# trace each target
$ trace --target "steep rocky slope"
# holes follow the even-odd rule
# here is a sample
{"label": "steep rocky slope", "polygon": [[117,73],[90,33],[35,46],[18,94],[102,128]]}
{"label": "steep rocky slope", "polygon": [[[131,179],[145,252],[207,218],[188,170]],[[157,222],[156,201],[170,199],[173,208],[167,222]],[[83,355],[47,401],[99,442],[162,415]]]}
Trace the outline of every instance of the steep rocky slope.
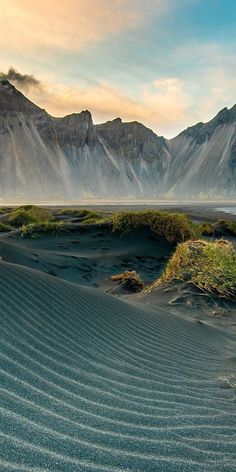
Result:
{"label": "steep rocky slope", "polygon": [[143,125],[137,122],[125,123],[119,118],[100,125],[94,125],[90,112],[86,111],[61,118],[55,118],[31,102],[8,81],[2,80],[0,84],[0,198],[10,200],[23,199],[52,200],[73,200],[83,197],[119,198],[124,197],[155,198],[159,197],[182,198],[236,197],[236,105],[229,110],[226,108],[207,124],[200,123],[184,131],[177,137],[169,141],[157,135]]}
{"label": "steep rocky slope", "polygon": [[[21,197],[45,199],[89,197],[147,196],[152,192],[158,193],[161,186],[161,179],[165,169],[165,154],[166,144],[164,138],[159,138],[150,130],[138,123],[123,124],[120,120],[98,126],[94,126],[90,112],[86,111],[61,118],[54,118],[28,100],[7,81],[1,81],[0,86],[0,186],[1,198],[14,198]],[[113,144],[108,137],[111,127],[120,134]]]}
{"label": "steep rocky slope", "polygon": [[217,114],[217,116],[207,123],[201,123],[189,128],[181,133],[175,138],[169,141],[169,152],[170,158],[166,177],[167,185],[165,190],[169,195],[176,196],[184,196],[188,198],[196,195],[212,197],[236,197],[236,105],[230,109],[225,108]]}

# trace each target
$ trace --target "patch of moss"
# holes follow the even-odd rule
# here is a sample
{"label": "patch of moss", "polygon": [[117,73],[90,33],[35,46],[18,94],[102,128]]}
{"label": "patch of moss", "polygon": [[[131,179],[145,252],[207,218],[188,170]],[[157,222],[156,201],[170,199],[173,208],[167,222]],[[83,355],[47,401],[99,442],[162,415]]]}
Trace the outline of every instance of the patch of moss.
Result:
{"label": "patch of moss", "polygon": [[43,236],[57,236],[61,233],[67,231],[67,229],[66,225],[62,222],[46,221],[38,223],[32,223],[25,225],[21,226],[20,233],[21,237],[26,238],[32,238],[34,239],[39,238]]}
{"label": "patch of moss", "polygon": [[52,215],[50,211],[44,208],[39,207],[31,205],[23,206],[11,210],[9,214],[4,218],[4,222],[5,222],[15,227],[21,227],[21,226],[33,223],[39,223],[45,221],[52,221]]}
{"label": "patch of moss", "polygon": [[203,291],[223,298],[232,299],[236,299],[236,253],[233,246],[230,242],[223,240],[208,241],[200,240],[195,241],[187,241],[178,245],[175,252],[169,261],[166,268],[161,276],[147,291],[153,290],[152,288],[168,283],[173,280],[180,280],[194,285]]}
{"label": "patch of moss", "polygon": [[200,236],[200,232],[198,226],[192,223],[186,214],[179,213],[175,213],[153,210],[148,211],[144,210],[142,211],[132,211],[115,213],[111,215],[110,220],[114,231],[117,231],[121,233],[129,233],[140,227],[149,227],[153,232],[169,241],[169,242],[176,243],[190,239],[194,239]]}

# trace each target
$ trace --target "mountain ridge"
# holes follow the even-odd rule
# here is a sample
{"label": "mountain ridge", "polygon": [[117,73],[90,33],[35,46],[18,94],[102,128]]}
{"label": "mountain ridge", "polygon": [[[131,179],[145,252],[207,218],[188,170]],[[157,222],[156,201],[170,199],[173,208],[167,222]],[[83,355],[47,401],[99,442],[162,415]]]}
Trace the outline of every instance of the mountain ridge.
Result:
{"label": "mountain ridge", "polygon": [[138,121],[124,122],[119,117],[101,124],[94,124],[91,113],[87,110],[77,113],[73,113],[61,118],[52,116],[29,100],[7,80],[0,80],[0,198],[11,200],[19,198],[32,199],[52,199],[107,198],[187,198],[224,198],[236,196],[236,105],[229,109],[225,107],[213,119],[205,123],[201,122],[189,127],[171,139],[163,138]]}

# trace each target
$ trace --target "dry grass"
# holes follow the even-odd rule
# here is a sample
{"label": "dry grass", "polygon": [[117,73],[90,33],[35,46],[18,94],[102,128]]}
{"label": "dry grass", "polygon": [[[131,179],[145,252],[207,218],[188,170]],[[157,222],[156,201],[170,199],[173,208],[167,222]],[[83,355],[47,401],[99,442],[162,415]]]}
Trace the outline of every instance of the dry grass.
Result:
{"label": "dry grass", "polygon": [[92,210],[84,208],[77,209],[65,208],[61,210],[60,210],[55,214],[58,216],[68,216],[80,219],[82,220],[86,218],[98,218],[103,216],[102,212],[99,210]]}
{"label": "dry grass", "polygon": [[204,236],[213,236],[214,234],[214,225],[211,223],[206,222],[199,224],[199,232]]}
{"label": "dry grass", "polygon": [[181,213],[173,213],[162,211],[151,210],[145,211],[134,211],[114,213],[110,219],[112,224],[113,230],[122,233],[129,233],[140,227],[148,227],[159,236],[162,237],[170,242],[175,243],[181,242],[189,239],[193,239],[200,236],[197,225],[194,225],[186,215]]}
{"label": "dry grass", "polygon": [[52,221],[52,215],[50,211],[44,208],[39,207],[31,205],[23,206],[11,210],[9,214],[4,218],[4,222],[18,228],[24,225],[35,223],[40,223],[46,221]]}
{"label": "dry grass", "polygon": [[215,231],[222,232],[222,234],[228,234],[234,236],[236,236],[236,223],[232,221],[226,220],[219,220],[218,222],[213,225]]}
{"label": "dry grass", "polygon": [[8,232],[13,230],[14,228],[11,226],[5,223],[0,222],[0,232]]}
{"label": "dry grass", "polygon": [[161,276],[148,290],[149,292],[153,288],[167,283],[173,280],[180,280],[195,285],[202,291],[228,299],[236,299],[236,253],[233,246],[230,242],[224,240],[208,241],[200,240],[196,241],[188,241],[178,245],[173,255],[169,261],[166,268]]}
{"label": "dry grass", "polygon": [[43,221],[45,222],[33,223],[21,226],[20,233],[21,237],[26,238],[30,238],[35,239],[44,236],[56,236],[62,233],[63,232],[67,231],[67,229],[66,225],[62,222],[48,221]]}
{"label": "dry grass", "polygon": [[121,285],[126,289],[132,292],[137,292],[141,291],[144,287],[144,285],[139,274],[135,271],[125,271],[123,273],[111,276],[111,280],[117,282]]}

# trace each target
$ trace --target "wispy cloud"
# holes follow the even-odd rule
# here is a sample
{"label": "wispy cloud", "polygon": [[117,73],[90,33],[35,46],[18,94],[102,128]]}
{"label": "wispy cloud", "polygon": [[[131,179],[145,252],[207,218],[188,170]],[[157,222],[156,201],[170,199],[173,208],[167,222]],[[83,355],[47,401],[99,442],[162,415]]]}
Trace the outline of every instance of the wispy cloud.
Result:
{"label": "wispy cloud", "polygon": [[92,112],[95,122],[99,122],[109,120],[119,116],[126,121],[139,121],[155,130],[160,134],[174,134],[177,129],[175,125],[179,126],[184,123],[188,107],[188,98],[184,93],[183,87],[180,81],[176,78],[168,78],[148,83],[141,87],[138,101],[134,99],[122,89],[114,86],[108,82],[100,81],[94,86],[81,87],[77,86],[71,87],[66,87],[65,85],[48,82],[41,83],[40,89],[36,88],[29,90],[28,96],[40,106],[45,109],[51,114],[55,116],[61,116],[75,112],[79,112],[84,109],[88,109]]}
{"label": "wispy cloud", "polygon": [[60,2],[56,0],[1,0],[1,20],[0,27],[1,47],[19,50],[25,48],[29,51],[40,50],[41,55],[58,48],[68,51],[75,51],[85,47],[88,43],[101,41],[108,36],[116,34],[128,29],[135,29],[154,13],[156,15],[165,9],[172,0],[150,0],[146,2],[139,0],[111,0],[68,0]]}
{"label": "wispy cloud", "polygon": [[159,78],[151,82],[142,84],[136,97],[132,97],[125,88],[119,87],[107,81],[99,81],[94,85],[80,85],[66,86],[65,84],[47,80],[40,80],[30,74],[23,74],[12,68],[7,72],[0,73],[0,77],[8,79],[29,97],[33,101],[54,116],[62,116],[72,113],[79,112],[84,109],[89,109],[96,123],[119,117],[126,121],[140,121],[158,133],[171,138],[186,127],[200,121],[206,121],[212,117],[224,106],[230,106],[234,104],[232,98],[236,89],[236,78],[233,73],[233,66],[224,56],[224,63],[214,64],[209,63],[205,75],[192,70],[184,79],[176,77]]}
{"label": "wispy cloud", "polygon": [[[90,108],[96,123],[119,116],[126,121],[136,120],[144,123],[158,133],[171,137],[186,127],[200,121],[207,121],[223,107],[233,105],[236,100],[236,63],[234,29],[231,21],[231,40],[228,36],[228,25],[233,9],[224,11],[225,16],[221,21],[223,6],[213,0],[207,0],[209,11],[218,11],[218,17],[208,18],[204,0],[90,0],[70,0],[59,2],[55,0],[0,0],[1,13],[0,17],[1,69],[5,71],[3,75],[24,91],[28,97],[53,115],[60,116]],[[17,68],[8,70],[11,63]],[[205,21],[199,23],[199,17]],[[217,35],[219,24],[221,29]]]}
{"label": "wispy cloud", "polygon": [[212,42],[196,41],[177,47],[172,53],[171,60],[177,64],[191,64],[191,67],[185,68],[184,77],[182,80],[183,87],[185,91],[191,99],[190,116],[192,123],[196,120],[206,121],[216,114],[220,109],[226,106],[231,107],[236,101],[236,53],[230,46],[222,45],[216,41]]}

